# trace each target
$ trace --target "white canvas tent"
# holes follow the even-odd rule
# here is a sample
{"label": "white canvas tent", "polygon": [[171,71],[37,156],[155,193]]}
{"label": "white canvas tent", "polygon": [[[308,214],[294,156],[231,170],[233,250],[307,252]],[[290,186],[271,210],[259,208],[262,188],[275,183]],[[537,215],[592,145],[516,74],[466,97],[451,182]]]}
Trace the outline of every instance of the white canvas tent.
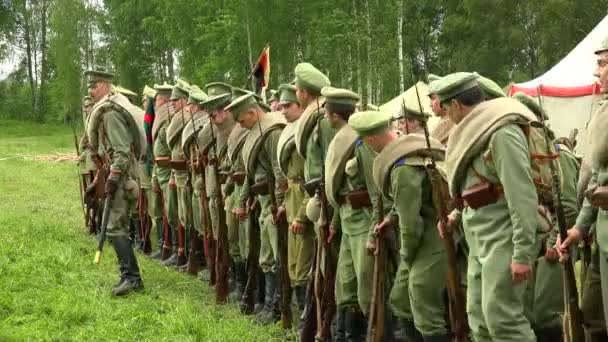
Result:
{"label": "white canvas tent", "polygon": [[539,89],[542,96],[542,101],[544,108],[550,116],[550,125],[558,136],[566,136],[575,128],[579,130],[577,152],[585,155],[588,144],[586,127],[597,104],[599,89],[596,79],[593,75],[596,65],[596,56],[594,52],[600,45],[603,39],[608,36],[608,17],[605,17],[568,55],[544,74],[532,80],[519,84],[513,84],[509,92],[510,95],[520,91],[532,96],[538,96]]}
{"label": "white canvas tent", "polygon": [[[380,110],[391,112],[395,118],[403,115],[403,106],[412,111],[419,112],[418,96],[416,94],[416,87],[412,86],[403,93],[381,106],[380,105]],[[433,128],[437,125],[439,118],[433,115],[430,99],[428,96],[429,88],[427,84],[423,82],[418,82],[417,85],[420,102],[424,112],[431,116],[428,121],[429,130],[432,132]]]}

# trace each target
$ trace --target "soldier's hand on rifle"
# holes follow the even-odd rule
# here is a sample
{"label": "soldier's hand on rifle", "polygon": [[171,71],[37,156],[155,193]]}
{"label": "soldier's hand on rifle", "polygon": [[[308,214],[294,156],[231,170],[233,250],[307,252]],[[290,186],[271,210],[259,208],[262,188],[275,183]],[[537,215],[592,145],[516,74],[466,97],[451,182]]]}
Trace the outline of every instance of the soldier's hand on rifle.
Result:
{"label": "soldier's hand on rifle", "polygon": [[110,176],[107,180],[105,184],[105,193],[108,195],[112,196],[117,191],[118,187],[118,177],[112,176]]}
{"label": "soldier's hand on rifle", "polygon": [[232,212],[239,217],[240,220],[243,220],[247,218],[248,216],[247,210],[244,208],[239,207],[233,209]]}
{"label": "soldier's hand on rifle", "polygon": [[272,218],[273,224],[278,224],[281,220],[285,218],[286,212],[285,208],[284,206],[280,206],[276,209],[275,213]]}
{"label": "soldier's hand on rifle", "polygon": [[445,239],[446,234],[449,234],[453,232],[455,227],[457,223],[457,221],[452,215],[448,215],[447,220],[446,222],[442,221],[443,220],[438,221],[437,226],[438,233],[441,238]]}
{"label": "soldier's hand on rifle", "polygon": [[331,244],[331,243],[333,239],[336,234],[337,231],[335,226],[334,225],[330,225],[329,227],[329,231],[328,236],[326,242],[328,245]]}
{"label": "soldier's hand on rifle", "polygon": [[546,261],[550,263],[554,263],[558,261],[559,259],[559,255],[558,251],[554,248],[550,248],[550,247],[546,249],[545,255],[544,257]]}
{"label": "soldier's hand on rifle", "polygon": [[392,224],[392,221],[390,217],[385,217],[381,223],[375,224],[374,229],[374,234],[377,235],[381,235],[385,232],[383,231]]}
{"label": "soldier's hand on rifle", "polygon": [[366,248],[369,255],[373,255],[373,256],[377,255],[377,248],[376,241],[374,240],[368,240],[366,243]]}
{"label": "soldier's hand on rifle", "polygon": [[291,224],[289,228],[292,233],[297,234],[302,234],[304,230],[305,227],[303,223],[297,220],[294,220]]}
{"label": "soldier's hand on rifle", "polygon": [[525,264],[513,262],[511,264],[512,281],[513,285],[516,285],[526,280],[530,277],[531,273],[531,268],[529,264]]}
{"label": "soldier's hand on rifle", "polygon": [[567,237],[562,243],[560,235],[558,236],[556,244],[556,248],[559,255],[559,259],[562,264],[567,261],[569,257],[568,252],[569,247],[574,244],[578,243],[583,237],[583,235],[579,229],[575,226],[567,231]]}

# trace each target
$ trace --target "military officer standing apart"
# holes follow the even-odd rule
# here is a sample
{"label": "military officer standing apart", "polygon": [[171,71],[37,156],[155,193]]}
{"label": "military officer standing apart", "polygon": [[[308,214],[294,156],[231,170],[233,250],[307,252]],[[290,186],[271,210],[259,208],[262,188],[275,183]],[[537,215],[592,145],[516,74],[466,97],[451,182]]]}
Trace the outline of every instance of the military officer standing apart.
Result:
{"label": "military officer standing apart", "polygon": [[[280,135],[285,123],[283,116],[278,113],[267,113],[262,110],[252,93],[235,98],[226,108],[241,126],[248,129],[249,133],[242,150],[249,189],[256,195],[261,207],[261,212],[259,217],[260,235],[260,243],[259,264],[265,278],[265,295],[264,308],[256,316],[256,321],[263,324],[276,322],[280,316],[279,306],[280,298],[278,260],[279,254],[277,229],[273,222],[270,191],[274,191],[274,195],[278,204],[283,202],[284,194],[285,178],[279,167],[277,157],[277,148]],[[247,208],[245,195],[240,200],[239,208]]]}
{"label": "military officer standing apart", "polygon": [[[447,280],[447,260],[443,243],[436,229],[437,215],[433,204],[431,180],[426,169],[428,160],[428,149],[424,135],[407,135],[400,137],[391,127],[392,114],[387,112],[367,111],[354,114],[349,119],[349,123],[372,149],[378,153],[373,166],[375,183],[382,193],[393,200],[393,207],[398,219],[398,230],[400,234],[400,263],[390,297],[390,304],[399,318],[409,341],[449,341],[445,324],[445,314],[444,291]],[[436,160],[443,160],[444,149],[441,143],[431,138],[430,143]],[[413,314],[413,323],[410,316],[410,310]],[[402,295],[410,297],[405,300]]]}
{"label": "military officer standing apart", "polygon": [[[462,198],[464,205],[461,218],[466,238],[470,250],[468,268],[467,309],[470,327],[475,341],[536,341],[529,322],[524,313],[524,295],[531,272],[531,264],[536,256],[533,251],[536,239],[538,198],[532,176],[527,139],[522,127],[536,121],[536,117],[524,106],[513,99],[503,98],[483,102],[483,94],[477,82],[477,75],[469,73],[456,73],[444,77],[437,89],[437,94],[447,114],[457,125],[450,137],[447,152],[447,170],[450,192],[453,198]],[[448,228],[455,227],[455,214],[449,218]],[[447,228],[440,224],[439,229]]]}
{"label": "military officer standing apart", "polygon": [[[109,203],[110,207],[106,235],[112,243],[117,255],[121,274],[119,282],[114,286],[112,293],[117,296],[125,295],[131,292],[143,289],[143,283],[141,278],[138,264],[129,235],[129,226],[130,210],[134,210],[137,197],[137,183],[133,180],[137,167],[138,154],[144,153],[145,138],[139,135],[139,130],[130,107],[123,105],[129,101],[123,96],[112,92],[112,81],[113,75],[98,71],[88,71],[84,73],[87,78],[89,94],[98,103],[91,114],[88,127],[88,134],[93,151],[97,151],[100,144],[104,145],[104,150],[108,152],[110,168],[110,173],[105,185],[106,196],[110,199]],[[105,103],[111,101],[120,105],[104,106]],[[97,155],[93,155],[93,159],[101,165],[101,161]]]}
{"label": "military officer standing apart", "polygon": [[336,304],[338,308],[337,324],[339,329],[343,324],[346,334],[346,340],[364,340],[367,324],[366,316],[370,309],[374,263],[374,258],[367,253],[366,245],[370,231],[375,223],[369,184],[373,185],[373,180],[365,175],[370,175],[375,154],[360,138],[348,123],[348,119],[355,111],[355,107],[360,98],[358,94],[348,90],[329,87],[324,87],[321,94],[326,98],[325,116],[332,127],[338,130],[327,150],[325,173],[326,194],[328,201],[334,209],[330,236],[334,235],[333,230],[340,230],[342,234],[336,273]]}
{"label": "military officer standing apart", "polygon": [[303,204],[305,193],[302,187],[304,179],[304,159],[295,152],[295,144],[294,137],[296,124],[303,111],[297,100],[295,86],[288,84],[282,84],[278,90],[279,103],[287,124],[280,137],[277,151],[279,164],[287,179],[287,190],[285,194],[285,199],[278,211],[285,210],[287,221],[289,225],[288,246],[288,259],[291,284],[294,289],[297,304],[300,311],[304,309],[305,302],[306,286],[308,282],[314,254],[314,229],[312,223],[306,215],[306,208]]}
{"label": "military officer standing apart", "polygon": [[[599,251],[599,264],[600,280],[604,317],[608,317],[608,230],[606,226],[608,219],[608,146],[606,142],[606,132],[608,128],[608,101],[604,101],[595,112],[589,125],[590,129],[589,135],[590,141],[590,159],[592,171],[592,176],[585,194],[584,202],[574,226],[567,231],[568,236],[566,240],[560,243],[558,238],[558,250],[563,254],[567,253],[569,247],[582,239],[587,237],[593,224],[595,224],[595,237]],[[603,94],[608,93],[608,37],[595,52],[597,56],[597,67],[594,75],[599,78],[600,87]],[[606,336],[604,332],[593,332],[593,339],[598,339]]]}

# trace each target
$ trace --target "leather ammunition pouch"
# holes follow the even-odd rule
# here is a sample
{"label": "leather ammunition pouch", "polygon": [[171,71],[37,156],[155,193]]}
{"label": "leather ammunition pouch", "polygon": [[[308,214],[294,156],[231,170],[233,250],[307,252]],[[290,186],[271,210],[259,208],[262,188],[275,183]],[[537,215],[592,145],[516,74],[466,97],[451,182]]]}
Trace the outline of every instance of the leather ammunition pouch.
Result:
{"label": "leather ammunition pouch", "polygon": [[170,158],[166,157],[158,157],[160,158],[156,158],[154,162],[155,164],[161,167],[170,167],[170,162],[171,162]]}
{"label": "leather ammunition pouch", "polygon": [[307,192],[310,197],[313,197],[318,189],[320,188],[321,182],[321,178],[314,178],[302,184],[302,186],[306,192]]}
{"label": "leather ammunition pouch", "polygon": [[250,191],[255,194],[258,195],[269,195],[268,182],[264,181],[263,182],[259,182],[254,184],[250,186]]}
{"label": "leather ammunition pouch", "polygon": [[231,176],[231,172],[227,171],[220,171],[219,174],[219,180],[221,184],[225,184],[230,176]]}
{"label": "leather ammunition pouch", "polygon": [[602,209],[603,210],[608,210],[608,186],[598,186],[594,191],[591,196],[591,203],[593,207]]}
{"label": "leather ammunition pouch", "polygon": [[246,177],[246,173],[243,171],[235,171],[230,174],[230,176],[236,184],[241,185],[243,185]]}
{"label": "leather ammunition pouch", "polygon": [[467,188],[463,191],[461,195],[463,202],[464,206],[467,206],[476,209],[486,206],[490,204],[496,203],[503,193],[502,186],[494,184],[490,182],[483,182]]}
{"label": "leather ammunition pouch", "polygon": [[175,170],[182,171],[186,171],[187,169],[187,161],[185,160],[171,160],[170,163],[170,167]]}
{"label": "leather ammunition pouch", "polygon": [[348,201],[353,209],[360,209],[365,208],[372,207],[371,198],[370,200],[369,192],[365,189],[361,189],[359,190],[355,190],[350,192],[344,196],[339,197],[339,204],[341,205]]}
{"label": "leather ammunition pouch", "polygon": [[192,163],[192,169],[195,174],[202,174],[204,170],[204,166],[203,166],[202,162],[197,161]]}

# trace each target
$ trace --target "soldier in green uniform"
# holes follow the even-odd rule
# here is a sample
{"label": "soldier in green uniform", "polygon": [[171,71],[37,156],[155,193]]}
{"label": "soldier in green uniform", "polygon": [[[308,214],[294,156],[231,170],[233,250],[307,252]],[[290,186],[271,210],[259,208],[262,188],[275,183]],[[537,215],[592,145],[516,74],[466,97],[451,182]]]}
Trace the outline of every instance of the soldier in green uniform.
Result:
{"label": "soldier in green uniform", "polygon": [[230,257],[233,262],[233,275],[235,283],[234,291],[230,296],[235,300],[240,300],[247,281],[247,273],[246,262],[248,254],[248,220],[241,220],[237,214],[237,210],[241,196],[243,196],[245,176],[243,157],[241,153],[243,145],[249,131],[237,124],[231,132],[226,143],[227,146],[226,157],[221,169],[229,175],[225,187],[225,209],[227,217],[228,232],[229,238]]}
{"label": "soldier in green uniform", "polygon": [[[203,167],[200,158],[198,139],[198,134],[209,121],[208,114],[202,108],[201,103],[207,100],[207,94],[194,84],[190,89],[188,100],[188,111],[192,114],[189,121],[182,131],[181,143],[185,156],[190,162],[190,175],[191,192],[192,214],[192,228],[196,232],[191,232],[190,236],[194,239],[191,243],[190,253],[195,253],[188,258],[188,262],[204,263],[201,247],[203,231],[202,214],[201,190],[203,180],[202,173]],[[198,270],[198,266],[190,265],[190,270]]]}
{"label": "soldier in green uniform", "polygon": [[[162,243],[161,236],[163,232],[162,205],[162,199],[160,187],[153,171],[154,157],[152,144],[150,146],[150,155],[147,155],[145,160],[141,166],[141,172],[144,178],[147,176],[150,187],[146,192],[147,202],[147,212],[151,221],[153,228],[157,235],[157,242],[159,242],[157,251],[149,255],[150,258],[159,260],[162,249]],[[142,106],[145,113],[148,109],[148,105],[156,98],[156,90],[146,85],[142,93]]]}
{"label": "soldier in green uniform", "polygon": [[338,130],[327,150],[325,173],[326,194],[328,201],[334,209],[330,230],[340,230],[341,238],[336,277],[336,304],[338,308],[337,324],[339,329],[344,324],[346,340],[363,340],[366,332],[367,320],[365,316],[369,311],[371,301],[372,283],[374,268],[374,258],[367,253],[366,246],[371,229],[375,222],[370,189],[374,187],[370,172],[375,154],[368,146],[364,144],[352,127],[348,125],[348,119],[355,111],[355,106],[360,96],[348,90],[326,87],[321,91],[326,100],[325,115],[330,125]]}
{"label": "soldier in green uniform", "polygon": [[[412,134],[400,137],[391,127],[392,114],[387,112],[367,111],[354,114],[349,119],[349,123],[370,147],[378,153],[373,166],[375,184],[385,195],[393,200],[393,207],[397,217],[400,236],[400,252],[401,258],[397,276],[390,295],[390,304],[401,321],[409,341],[422,340],[415,330],[420,332],[424,341],[449,341],[445,325],[446,308],[444,301],[444,289],[447,282],[447,260],[443,243],[436,229],[437,215],[432,200],[432,186],[426,167],[429,162],[428,151],[424,135]],[[431,146],[437,160],[443,160],[444,149],[441,143],[431,138]],[[411,321],[410,310],[413,315],[414,328]],[[403,299],[404,294],[410,299]]]}
{"label": "soldier in green uniform", "polygon": [[[134,106],[127,107],[128,101],[123,95],[112,93],[112,74],[96,71],[85,71],[88,83],[89,94],[97,103],[91,115],[87,129],[93,151],[97,151],[100,145],[104,145],[104,150],[108,152],[110,174],[105,184],[106,196],[109,196],[109,214],[106,235],[111,242],[117,254],[120,271],[120,279],[113,289],[113,295],[120,296],[143,289],[143,284],[140,274],[138,263],[129,238],[129,223],[130,210],[134,210],[137,197],[137,184],[133,179],[137,166],[137,160],[144,151],[145,137],[141,134],[134,117],[139,114]],[[98,156],[93,155],[93,160],[100,160]]]}
{"label": "soldier in green uniform", "polygon": [[[219,215],[216,198],[217,194],[216,183],[216,179],[213,165],[216,161],[213,148],[211,148],[212,139],[210,126],[206,126],[199,134],[200,147],[202,151],[207,157],[208,162],[205,168],[205,186],[211,222],[212,234],[213,240],[217,241],[219,222]],[[208,112],[211,118],[212,113],[217,112],[221,118],[229,118],[229,113],[224,113],[224,107],[230,103],[232,87],[226,83],[218,82],[212,82],[203,87],[204,91],[208,94],[208,99],[200,105]],[[214,127],[214,135],[218,134],[218,127]],[[231,123],[232,127],[235,124]]]}
{"label": "soldier in green uniform", "polygon": [[[172,111],[171,96],[172,86],[168,84],[155,85],[154,88],[157,92],[155,106],[155,118],[152,130],[154,162],[153,173],[160,187],[162,200],[162,209],[161,214],[166,217],[155,217],[154,220],[158,223],[165,218],[168,226],[168,235],[167,237],[163,228],[162,232],[159,228],[165,225],[156,224],[159,241],[159,246],[161,250],[161,255],[169,255],[178,250],[172,251],[173,244],[172,239],[176,235],[174,231],[177,227],[178,221],[174,214],[176,214],[176,198],[170,184],[172,179],[170,163],[171,159],[171,150],[167,143],[167,136],[166,131],[170,121],[170,115]],[[170,241],[165,241],[166,236]]]}
{"label": "soldier in green uniform", "polygon": [[[558,233],[555,220],[555,213],[550,211],[550,206],[544,206],[538,209],[541,216],[541,224],[552,226],[544,229],[542,234],[537,234],[537,243],[541,244],[541,250],[533,265],[533,273],[534,279],[530,283],[530,290],[528,302],[532,305],[527,312],[538,341],[553,341],[562,340],[562,325],[561,318],[564,313],[564,308],[562,278],[562,268],[558,262],[558,254],[554,247]],[[559,166],[561,173],[561,198],[565,213],[568,226],[574,225],[578,211],[577,200],[577,185],[580,166],[576,157],[565,144],[556,144],[556,149],[559,154]],[[550,118],[541,110],[537,101],[525,94],[518,92],[512,97],[525,105],[538,117],[543,114],[546,121]]]}
{"label": "soldier in green uniform", "polygon": [[285,210],[287,220],[289,224],[288,245],[288,255],[289,273],[297,304],[300,311],[304,310],[306,290],[306,286],[309,280],[314,253],[314,241],[315,235],[312,223],[306,215],[306,207],[302,205],[305,193],[302,187],[304,176],[304,159],[295,152],[294,136],[296,124],[303,111],[297,100],[295,86],[288,84],[282,84],[278,91],[279,102],[287,124],[280,137],[277,157],[282,171],[287,179],[287,189],[284,202],[278,211]]}
{"label": "soldier in green uniform", "polygon": [[187,187],[188,177],[188,173],[187,160],[182,145],[181,137],[183,129],[187,123],[191,121],[191,114],[187,107],[187,102],[189,97],[190,85],[179,78],[177,82],[173,87],[171,97],[174,113],[170,123],[166,130],[168,147],[171,149],[171,160],[170,164],[175,182],[177,202],[178,229],[177,227],[178,248],[177,253],[174,253],[171,258],[164,262],[163,265],[168,266],[185,266],[186,260],[186,252],[188,249],[187,238],[190,232],[192,222],[191,217],[192,210],[191,193]]}
{"label": "soldier in green uniform", "polygon": [[399,130],[404,134],[424,134],[424,128],[423,123],[428,120],[429,114],[425,113],[420,114],[418,111],[411,110],[407,108],[402,108],[399,118]]}
{"label": "soldier in green uniform", "polygon": [[[261,207],[261,212],[259,217],[260,235],[260,243],[259,264],[265,279],[265,295],[264,308],[256,316],[256,321],[263,324],[271,323],[279,319],[280,288],[277,284],[280,284],[277,260],[279,254],[277,228],[273,223],[272,199],[270,191],[274,191],[274,196],[277,204],[283,202],[284,194],[285,178],[279,167],[277,157],[277,146],[280,135],[285,123],[283,116],[278,112],[267,113],[261,108],[252,92],[236,98],[226,108],[241,126],[248,129],[249,133],[243,147],[242,154],[247,175],[246,185],[250,191],[256,195]],[[247,195],[245,191],[239,202],[238,214],[242,216],[242,208],[246,208]]]}
{"label": "soldier in green uniform", "polygon": [[[588,236],[593,225],[595,224],[595,238],[598,249],[599,278],[597,273],[589,275],[595,278],[595,283],[599,282],[601,289],[601,299],[603,303],[604,318],[608,316],[608,229],[604,226],[608,220],[607,210],[608,196],[606,185],[608,177],[608,146],[605,142],[605,133],[608,128],[608,101],[602,101],[588,126],[590,129],[589,133],[590,149],[589,160],[592,171],[592,175],[585,193],[585,198],[575,224],[567,233],[568,237],[565,241],[558,240],[557,244],[558,250],[561,254],[566,254],[570,246],[577,243]],[[596,52],[597,58],[597,67],[594,75],[599,78],[600,87],[603,94],[607,94],[608,86],[608,38],[605,38]],[[604,340],[607,332],[594,329],[591,332],[593,340]],[[590,311],[585,314],[592,314],[599,321],[598,315]],[[592,267],[589,272],[597,272]],[[600,301],[597,296],[595,301]],[[590,299],[585,299],[586,304]],[[608,327],[604,327],[607,331]]]}
{"label": "soldier in green uniform", "polygon": [[[536,239],[538,198],[532,176],[527,139],[521,127],[537,120],[534,114],[514,99],[502,98],[483,102],[483,93],[477,82],[477,75],[469,73],[456,73],[444,77],[437,89],[437,94],[447,114],[457,125],[450,137],[447,152],[446,163],[450,192],[453,198],[462,198],[464,205],[460,214],[469,250],[467,301],[467,312],[472,335],[476,341],[536,341],[529,321],[524,314],[524,296],[528,280],[531,276],[532,264],[537,255],[534,250]],[[450,216],[447,227],[453,229],[458,212]],[[438,229],[447,229],[441,223]]]}
{"label": "soldier in green uniform", "polygon": [[[219,242],[219,216],[220,208],[224,211],[226,226],[221,228],[228,230],[224,232],[228,239],[228,246],[223,246],[228,250],[229,258],[229,286],[232,291],[236,290],[236,277],[237,273],[235,259],[239,259],[239,271],[243,270],[240,263],[240,255],[238,247],[238,236],[232,228],[238,227],[231,223],[232,217],[226,210],[225,192],[223,185],[227,180],[223,172],[228,166],[227,156],[228,146],[228,138],[237,125],[232,116],[225,108],[235,96],[234,89],[223,83],[211,84],[205,87],[214,95],[202,104],[211,119],[212,126],[205,127],[201,134],[205,136],[205,141],[213,141],[208,146],[207,152],[209,163],[206,174],[207,192],[212,221],[214,239]],[[223,207],[218,207],[217,197],[221,190],[223,194],[224,202]],[[216,179],[215,167],[217,167],[220,174],[220,180]],[[232,298],[238,297],[234,292]],[[222,188],[217,188],[219,183]],[[218,253],[220,247],[218,243]]]}
{"label": "soldier in green uniform", "polygon": [[97,199],[92,191],[86,191],[86,190],[93,180],[96,172],[96,167],[88,147],[88,138],[86,134],[86,130],[88,119],[94,104],[93,99],[89,96],[85,96],[83,99],[82,106],[83,124],[85,129],[85,133],[81,138],[79,144],[80,155],[79,156],[78,166],[81,179],[79,180],[82,184],[81,191],[83,194],[84,205],[86,209],[86,213],[89,227],[89,233],[94,234],[97,229],[98,229],[96,221],[96,208],[98,208]]}

